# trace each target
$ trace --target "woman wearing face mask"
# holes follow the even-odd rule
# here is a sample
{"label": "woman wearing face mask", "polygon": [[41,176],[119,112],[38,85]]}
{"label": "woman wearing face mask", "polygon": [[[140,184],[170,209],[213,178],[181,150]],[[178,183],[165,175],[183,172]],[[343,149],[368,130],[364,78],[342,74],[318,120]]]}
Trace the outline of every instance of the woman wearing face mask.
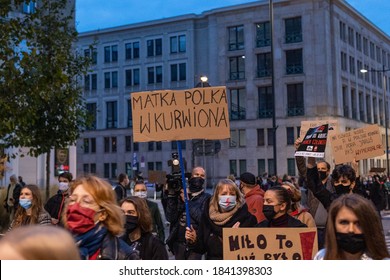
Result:
{"label": "woman wearing face mask", "polygon": [[211,259],[215,260],[223,258],[222,229],[230,227],[253,227],[257,222],[256,217],[249,213],[248,208],[242,194],[236,184],[229,179],[223,179],[219,181],[211,198],[206,201],[205,207],[202,218],[197,231],[187,228],[185,236],[190,248],[201,254],[206,254],[206,259]]}
{"label": "woman wearing face mask", "polygon": [[308,227],[299,220],[289,215],[288,212],[291,206],[291,194],[284,188],[280,186],[275,186],[270,188],[265,192],[264,199],[263,212],[266,218],[266,219],[255,226],[257,227]]}
{"label": "woman wearing face mask", "polygon": [[43,207],[40,190],[39,190],[38,186],[29,184],[24,186],[21,190],[19,198],[19,205],[17,209],[13,220],[8,230],[9,232],[14,228],[27,225],[39,224],[43,225],[47,225],[51,223],[50,215],[47,213]]}
{"label": "woman wearing face mask", "polygon": [[320,260],[382,260],[390,257],[386,244],[385,238],[382,229],[381,221],[372,203],[359,195],[353,194],[347,194],[335,199],[329,208],[325,240],[325,248],[319,251],[313,259]]}
{"label": "woman wearing face mask", "polygon": [[65,225],[70,231],[75,239],[80,251],[81,258],[84,259],[94,260],[98,259],[119,260],[138,259],[138,254],[129,247],[124,241],[116,237],[122,233],[124,224],[122,212],[116,201],[115,193],[110,185],[103,180],[95,176],[77,178],[70,188],[70,195],[69,200],[64,210],[63,220]]}
{"label": "woman wearing face mask", "polygon": [[141,259],[144,260],[168,260],[168,254],[164,243],[159,238],[152,234],[152,220],[150,212],[145,200],[139,197],[134,196],[126,198],[120,202],[120,206],[126,218],[125,229],[125,233],[122,238],[125,242],[138,251]]}
{"label": "woman wearing face mask", "polygon": [[72,174],[68,172],[64,172],[58,175],[58,185],[59,189],[57,193],[48,200],[44,207],[46,211],[51,215],[51,221],[53,225],[58,225],[63,226],[61,219],[66,202],[69,196],[70,191],[69,190],[69,186],[73,178]]}
{"label": "woman wearing face mask", "polygon": [[146,201],[148,207],[152,218],[153,233],[158,235],[161,241],[165,242],[165,232],[160,211],[157,203],[149,200],[147,198],[147,188],[144,182],[142,181],[137,181],[134,187],[134,196],[136,196],[142,198]]}

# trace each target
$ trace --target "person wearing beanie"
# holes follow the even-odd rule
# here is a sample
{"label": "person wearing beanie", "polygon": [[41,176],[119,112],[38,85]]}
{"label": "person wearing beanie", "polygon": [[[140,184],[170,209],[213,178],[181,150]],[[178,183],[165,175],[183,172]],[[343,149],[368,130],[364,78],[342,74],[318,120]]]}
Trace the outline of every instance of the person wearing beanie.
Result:
{"label": "person wearing beanie", "polygon": [[264,191],[256,182],[256,177],[252,173],[246,172],[240,175],[240,183],[239,187],[241,192],[244,194],[245,198],[248,208],[249,212],[256,217],[258,224],[265,219],[263,212],[264,195]]}

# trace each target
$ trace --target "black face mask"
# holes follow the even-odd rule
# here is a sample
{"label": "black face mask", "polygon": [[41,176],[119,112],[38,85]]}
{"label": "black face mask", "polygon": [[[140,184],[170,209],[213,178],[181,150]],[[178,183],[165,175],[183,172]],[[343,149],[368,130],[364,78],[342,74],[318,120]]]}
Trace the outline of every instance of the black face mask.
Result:
{"label": "black face mask", "polygon": [[335,191],[337,195],[347,194],[351,191],[350,190],[351,185],[347,185],[347,186],[340,184],[336,185],[334,185]]}
{"label": "black face mask", "polygon": [[349,253],[354,254],[364,251],[366,247],[364,237],[364,235],[362,234],[346,233],[342,233],[336,232],[336,236],[337,244],[341,249]]}
{"label": "black face mask", "polygon": [[274,205],[263,205],[263,213],[268,221],[271,221],[277,213],[276,213],[274,209]]}
{"label": "black face mask", "polygon": [[125,228],[127,234],[129,234],[133,232],[138,226],[138,217],[129,215],[126,215],[126,219]]}
{"label": "black face mask", "polygon": [[200,191],[203,190],[203,185],[205,181],[203,178],[199,177],[194,177],[189,180],[189,190],[191,193],[195,193]]}
{"label": "black face mask", "polygon": [[328,176],[326,171],[318,171],[319,177],[322,181],[323,180],[327,178],[327,176]]}

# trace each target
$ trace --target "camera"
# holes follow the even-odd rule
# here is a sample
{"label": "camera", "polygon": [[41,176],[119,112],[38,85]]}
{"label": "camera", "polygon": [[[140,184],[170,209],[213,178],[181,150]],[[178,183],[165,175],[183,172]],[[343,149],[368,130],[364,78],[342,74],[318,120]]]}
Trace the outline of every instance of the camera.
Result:
{"label": "camera", "polygon": [[[168,160],[168,164],[171,168],[171,173],[167,175],[166,174],[167,182],[167,188],[169,193],[172,194],[179,194],[183,186],[182,183],[181,172],[180,161],[179,156],[177,152],[173,152],[172,155],[172,159]],[[186,163],[185,159],[183,159],[184,167],[185,170],[186,168]],[[188,175],[186,172],[186,176],[188,179]]]}

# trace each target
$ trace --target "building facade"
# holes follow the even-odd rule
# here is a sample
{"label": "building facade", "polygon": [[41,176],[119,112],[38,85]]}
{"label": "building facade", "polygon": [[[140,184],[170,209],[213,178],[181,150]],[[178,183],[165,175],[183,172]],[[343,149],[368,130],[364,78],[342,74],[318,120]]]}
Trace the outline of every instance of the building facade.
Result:
{"label": "building facade", "polygon": [[[195,165],[205,165],[210,185],[230,174],[238,175],[246,171],[261,175],[265,172],[274,174],[274,144],[277,152],[277,174],[297,175],[294,156],[294,141],[299,135],[301,121],[334,119],[338,121],[340,132],[376,123],[380,124],[385,144],[384,107],[389,108],[389,86],[385,90],[383,83],[390,80],[383,72],[374,70],[390,68],[390,37],[344,1],[273,0],[273,55],[271,55],[271,26],[268,1],[261,1],[206,11],[199,15],[194,14],[81,33],[77,47],[94,61],[90,72],[83,81],[84,95],[88,109],[94,117],[94,122],[77,143],[77,173],[95,173],[108,179],[114,179],[122,171],[132,176],[136,172],[142,171],[146,179],[148,170],[162,170],[170,172],[167,162],[177,147],[176,142],[133,143],[130,97],[132,92],[172,89],[186,89],[198,85],[201,76],[207,76],[211,86],[226,86],[228,95],[231,138],[220,142],[220,148],[209,142],[205,155],[201,143],[190,140],[183,141],[183,155],[186,159],[188,171]],[[372,167],[386,167],[386,156],[363,161],[360,167],[363,175]],[[364,68],[371,71],[365,74],[359,71]],[[273,124],[273,110],[275,110],[275,128]],[[272,89],[272,76],[274,77],[274,93]],[[275,70],[272,75],[272,60]],[[276,128],[276,139],[272,136]]]}

